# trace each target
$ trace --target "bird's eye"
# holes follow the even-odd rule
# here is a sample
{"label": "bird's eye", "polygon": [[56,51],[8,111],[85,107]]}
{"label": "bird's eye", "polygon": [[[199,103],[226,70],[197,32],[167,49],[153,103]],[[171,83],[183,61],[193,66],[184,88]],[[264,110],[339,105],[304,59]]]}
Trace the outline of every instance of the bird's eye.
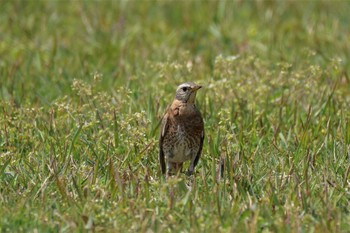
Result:
{"label": "bird's eye", "polygon": [[185,93],[187,91],[187,87],[183,87],[182,89]]}

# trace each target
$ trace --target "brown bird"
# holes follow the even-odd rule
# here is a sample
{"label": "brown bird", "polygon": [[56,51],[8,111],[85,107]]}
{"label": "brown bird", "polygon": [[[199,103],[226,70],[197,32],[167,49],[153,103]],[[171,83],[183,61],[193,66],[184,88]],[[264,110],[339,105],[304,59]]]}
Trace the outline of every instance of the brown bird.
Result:
{"label": "brown bird", "polygon": [[[202,116],[195,104],[196,93],[202,86],[196,84],[191,82],[187,82],[178,86],[174,100],[171,105],[167,110],[163,118],[161,128],[159,144],[159,159],[161,170],[163,174],[171,175],[176,173],[180,170],[181,172],[184,161],[191,160],[190,165],[186,173],[188,175],[192,175],[201,155],[204,137],[204,125]],[[167,163],[168,167],[166,170],[166,164]]]}

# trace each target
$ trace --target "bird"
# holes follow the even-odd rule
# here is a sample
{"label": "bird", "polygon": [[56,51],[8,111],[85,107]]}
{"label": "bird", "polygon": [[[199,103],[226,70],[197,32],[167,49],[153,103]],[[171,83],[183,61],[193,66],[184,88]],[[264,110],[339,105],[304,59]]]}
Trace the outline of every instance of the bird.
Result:
{"label": "bird", "polygon": [[159,144],[159,161],[162,174],[168,176],[174,175],[181,171],[182,172],[183,163],[190,160],[190,164],[186,173],[187,176],[191,176],[200,158],[202,152],[204,137],[205,136],[203,119],[201,113],[195,103],[197,91],[203,87],[192,82],[186,82],[177,87],[175,98],[164,114],[161,124]]}

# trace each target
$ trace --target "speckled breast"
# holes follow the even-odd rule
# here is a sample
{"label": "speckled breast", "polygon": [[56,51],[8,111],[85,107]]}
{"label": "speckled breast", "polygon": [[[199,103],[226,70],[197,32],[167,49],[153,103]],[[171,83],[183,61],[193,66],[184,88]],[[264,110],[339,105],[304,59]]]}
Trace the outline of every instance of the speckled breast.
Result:
{"label": "speckled breast", "polygon": [[165,156],[167,157],[169,161],[177,163],[181,163],[191,159],[192,157],[196,155],[199,149],[200,139],[195,137],[195,136],[190,134],[191,130],[185,129],[185,125],[177,125],[171,132],[165,136],[164,141],[163,148]]}

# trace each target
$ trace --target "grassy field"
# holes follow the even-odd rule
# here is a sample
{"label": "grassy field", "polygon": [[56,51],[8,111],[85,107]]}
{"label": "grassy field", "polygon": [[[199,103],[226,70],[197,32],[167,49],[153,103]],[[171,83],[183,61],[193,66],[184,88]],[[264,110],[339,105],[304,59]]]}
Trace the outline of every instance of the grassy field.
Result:
{"label": "grassy field", "polygon": [[[350,13],[350,3],[343,1],[257,1],[95,1],[0,1],[0,232],[290,232],[350,232]],[[197,94],[197,102],[205,120],[206,135],[202,157],[193,177],[188,178],[183,174],[167,180],[161,178],[158,162],[158,137],[160,120],[168,104],[172,101],[177,85],[186,81],[193,81],[205,86]],[[219,178],[217,168],[221,160],[225,160],[223,177]]]}

